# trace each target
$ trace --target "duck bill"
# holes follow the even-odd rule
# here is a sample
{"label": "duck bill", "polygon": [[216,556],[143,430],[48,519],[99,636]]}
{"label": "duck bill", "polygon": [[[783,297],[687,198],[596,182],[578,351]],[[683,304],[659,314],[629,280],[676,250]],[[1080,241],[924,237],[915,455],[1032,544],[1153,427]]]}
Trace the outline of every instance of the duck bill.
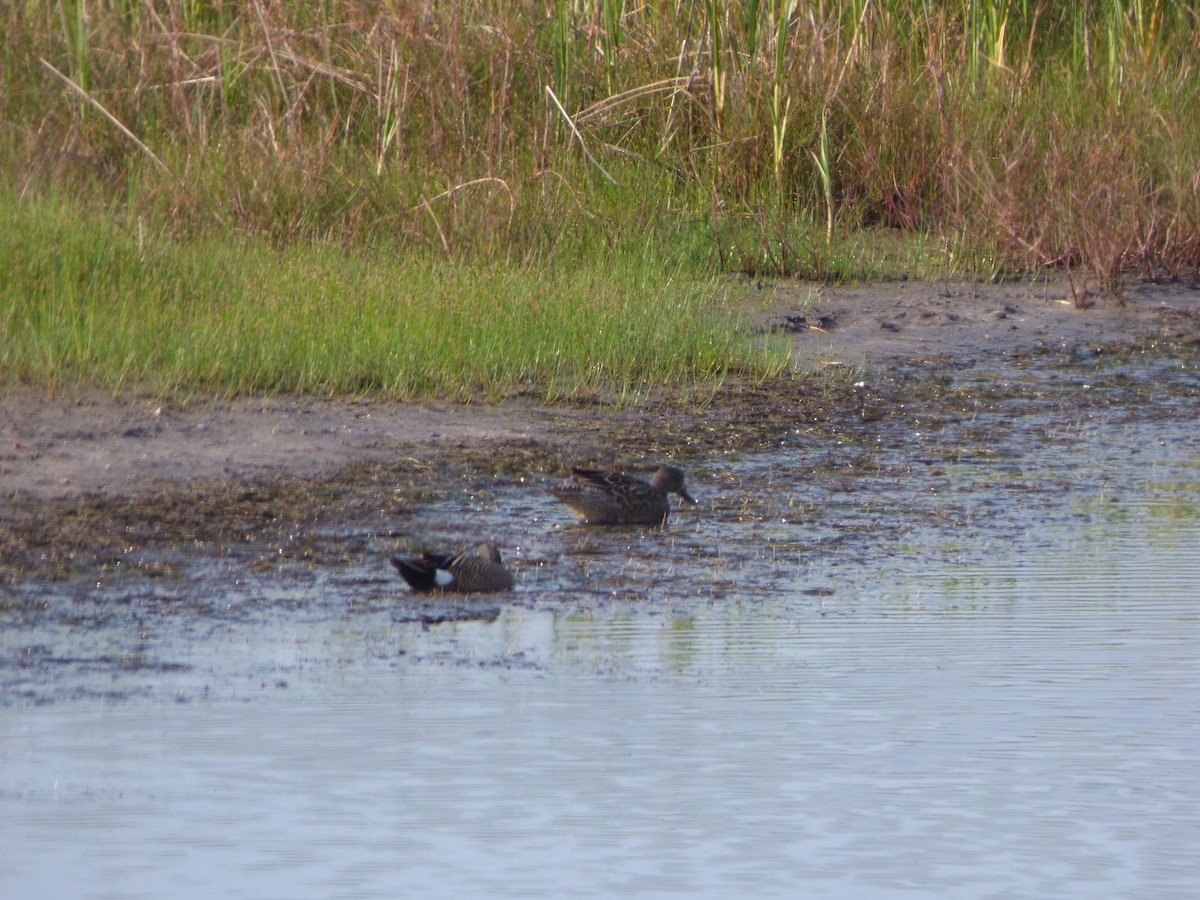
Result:
{"label": "duck bill", "polygon": [[685,490],[681,490],[678,492],[682,501],[686,502],[686,503],[695,505],[698,502]]}

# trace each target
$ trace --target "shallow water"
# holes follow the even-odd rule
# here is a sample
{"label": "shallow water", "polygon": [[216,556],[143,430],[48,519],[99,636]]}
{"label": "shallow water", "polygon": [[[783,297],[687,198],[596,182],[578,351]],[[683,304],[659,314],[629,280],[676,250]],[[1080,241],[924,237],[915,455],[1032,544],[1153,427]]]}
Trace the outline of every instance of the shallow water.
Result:
{"label": "shallow water", "polygon": [[[383,561],[396,540],[364,534],[377,551],[352,566],[255,569],[241,553],[181,554],[173,575],[108,572],[103,582],[27,585],[0,635],[0,891],[6,896],[145,897],[609,896],[615,893],[835,897],[1196,897],[1200,890],[1200,533],[1200,444],[1194,434],[1195,360],[1150,359],[1117,366],[960,372],[955,377],[1011,384],[1019,399],[996,410],[971,409],[869,447],[807,445],[803,426],[782,422],[777,452],[698,460],[688,466],[701,509],[680,515],[668,531],[576,529],[533,482],[447,493],[416,524],[452,541],[489,528],[512,552],[520,589],[510,597],[411,602]],[[1089,389],[1109,391],[1113,402],[1071,416],[1047,399]]]}

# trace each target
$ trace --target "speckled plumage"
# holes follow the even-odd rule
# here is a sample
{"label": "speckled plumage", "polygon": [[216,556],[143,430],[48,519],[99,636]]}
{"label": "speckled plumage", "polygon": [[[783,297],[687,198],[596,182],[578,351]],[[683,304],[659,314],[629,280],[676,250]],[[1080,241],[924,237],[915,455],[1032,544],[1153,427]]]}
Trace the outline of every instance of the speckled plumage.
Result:
{"label": "speckled plumage", "polygon": [[495,543],[489,540],[477,546],[476,554],[464,553],[456,555],[425,552],[416,557],[407,558],[398,553],[392,557],[391,562],[414,591],[426,592],[439,589],[464,593],[506,591],[512,589],[514,583],[512,574],[504,567]]}
{"label": "speckled plumage", "polygon": [[685,488],[683,471],[673,466],[660,466],[649,482],[618,472],[612,472],[576,467],[571,470],[572,479],[558,487],[550,488],[550,492],[567,506],[582,524],[590,525],[646,524],[651,525],[663,525],[670,513],[669,494],[676,492],[685,503],[696,503]]}

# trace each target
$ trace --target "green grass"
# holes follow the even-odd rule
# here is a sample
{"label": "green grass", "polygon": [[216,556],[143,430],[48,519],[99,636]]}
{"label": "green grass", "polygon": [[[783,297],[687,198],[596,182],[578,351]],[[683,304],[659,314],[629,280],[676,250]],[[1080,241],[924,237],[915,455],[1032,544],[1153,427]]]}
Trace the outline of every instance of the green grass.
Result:
{"label": "green grass", "polygon": [[[394,4],[363,0],[300,4],[228,2],[149,4],[72,0],[15,0],[0,12],[0,214],[6,223],[3,358],[10,377],[49,382],[67,378],[223,390],[379,390],[396,394],[495,395],[546,381],[565,392],[773,370],[779,360],[737,334],[727,273],[836,280],[896,275],[990,277],[1062,271],[1116,294],[1129,274],[1168,278],[1200,266],[1200,70],[1200,19],[1176,0],[1097,0],[1081,5],[1016,0],[879,0],[591,3],[538,0]],[[62,258],[43,256],[28,234],[62,242]]]}
{"label": "green grass", "polygon": [[398,398],[437,396],[466,400],[528,392],[549,399],[602,391],[628,391],[659,383],[686,385],[721,379],[731,372],[758,378],[779,372],[788,365],[786,346],[739,328],[737,299],[718,296],[711,278],[693,278],[652,253],[615,255],[607,265],[525,270],[506,264],[471,266],[462,262],[342,248],[321,242],[274,248],[261,239],[223,240],[208,237],[179,242],[163,237],[138,239],[136,225],[80,216],[61,200],[11,205],[0,220],[0,369],[10,381],[65,385],[93,380],[114,390],[135,387],[168,394],[199,390],[227,394],[248,392],[369,393]]}

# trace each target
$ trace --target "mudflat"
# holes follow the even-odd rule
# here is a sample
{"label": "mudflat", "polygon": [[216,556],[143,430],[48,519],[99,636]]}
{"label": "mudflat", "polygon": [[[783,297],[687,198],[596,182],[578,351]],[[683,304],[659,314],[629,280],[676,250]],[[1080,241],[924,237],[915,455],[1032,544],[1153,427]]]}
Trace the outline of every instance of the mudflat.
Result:
{"label": "mudflat", "polygon": [[[393,403],[355,398],[277,396],[164,402],[157,398],[75,389],[52,395],[41,389],[11,387],[0,393],[0,496],[60,500],[84,493],[131,496],[175,483],[325,474],[348,465],[499,445],[541,445],[545,451],[595,459],[636,451],[636,440],[606,442],[606,434],[654,434],[652,443],[669,444],[674,433],[694,442],[697,430],[678,421],[688,413],[681,407],[669,410],[670,428],[661,421],[671,404],[650,402],[614,411],[584,404],[547,408],[517,397],[501,404]],[[761,314],[762,330],[789,333],[799,362],[816,368],[842,366],[875,373],[899,365],[946,364],[959,355],[1083,352],[1148,341],[1188,342],[1200,339],[1200,290],[1192,283],[1130,285],[1122,303],[1105,298],[1078,310],[1065,283],[997,285],[903,282],[833,287],[786,283],[759,285],[767,293]],[[741,412],[723,419],[734,428],[748,407],[795,404],[795,383],[773,386],[787,397],[762,396],[771,386],[729,383],[694,415],[703,418],[705,434],[734,439],[722,423],[721,405]],[[861,406],[862,396],[843,397],[851,406]]]}
{"label": "mudflat", "polygon": [[[1033,402],[1053,404],[1066,419],[1106,402],[1102,391],[1040,398],[976,380],[965,383],[946,374],[996,357],[1029,366],[1087,365],[1097,357],[1200,345],[1200,290],[1184,284],[1130,286],[1123,304],[1109,299],[1078,310],[1066,290],[1047,286],[896,283],[831,288],[792,283],[766,285],[752,325],[760,333],[791,342],[801,375],[754,381],[732,377],[716,387],[654,390],[619,404],[600,396],[549,406],[518,396],[499,404],[393,403],[357,398],[284,396],[172,400],[83,389],[55,394],[24,387],[8,388],[0,400],[0,582],[94,574],[119,561],[157,572],[180,547],[262,547],[258,566],[294,559],[341,564],[366,552],[354,534],[378,532],[416,541],[405,525],[429,497],[449,488],[549,482],[577,464],[640,470],[667,460],[711,459],[727,451],[771,451],[783,440],[811,449],[817,467],[841,465],[828,448],[904,442],[907,435],[974,409]],[[1143,389],[1135,400],[1142,409],[1175,401]]]}

